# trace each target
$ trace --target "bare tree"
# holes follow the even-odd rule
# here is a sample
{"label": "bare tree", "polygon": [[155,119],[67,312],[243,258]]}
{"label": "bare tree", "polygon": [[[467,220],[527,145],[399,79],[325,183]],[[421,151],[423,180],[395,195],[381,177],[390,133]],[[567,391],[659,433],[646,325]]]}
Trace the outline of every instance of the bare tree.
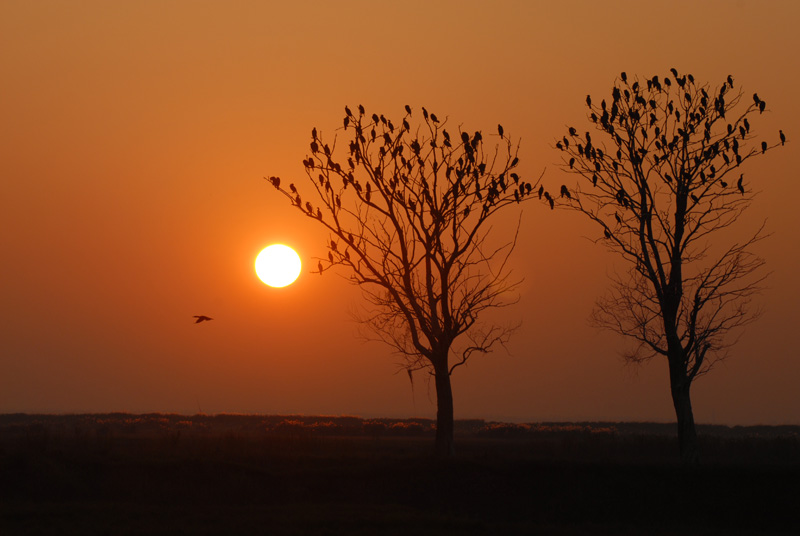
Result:
{"label": "bare tree", "polygon": [[498,212],[543,193],[517,175],[518,150],[499,125],[490,149],[481,132],[468,133],[459,126],[452,135],[446,128],[447,121],[421,108],[422,121],[412,126],[411,108],[406,105],[404,117],[396,124],[382,115],[367,115],[362,105],[354,112],[346,107],[342,125],[328,143],[316,128],[311,131],[310,154],[304,162],[310,196],[275,176],[268,180],[307,217],[317,220],[330,231],[327,256],[318,261],[319,274],[336,265],[345,267],[351,281],[360,286],[373,307],[362,321],[380,339],[394,348],[402,357],[407,371],[426,370],[434,377],[437,401],[436,455],[446,457],[452,453],[454,419],[450,374],[476,353],[484,353],[507,340],[513,328],[477,321],[482,312],[514,302],[509,296],[517,283],[510,280],[506,262],[518,238],[513,231],[497,244],[489,240],[490,223]]}
{"label": "bare tree", "polygon": [[637,363],[661,355],[667,359],[682,460],[693,464],[699,460],[696,433],[690,397],[691,383],[724,357],[732,342],[729,333],[753,320],[759,312],[750,305],[764,278],[763,260],[753,253],[751,246],[764,237],[764,225],[736,242],[731,226],[750,204],[756,193],[740,169],[744,162],[786,142],[782,131],[771,141],[754,142],[750,119],[765,111],[766,104],[756,93],[748,104],[730,76],[719,88],[698,84],[691,74],[681,75],[673,68],[670,76],[630,80],[624,71],[615,82],[609,100],[585,99],[594,132],[581,134],[573,127],[555,146],[563,152],[564,169],[581,177],[574,189],[562,186],[558,204],[580,212],[603,230],[602,242],[629,265],[628,273],[614,277],[609,294],[598,301],[592,317],[595,324],[632,338],[636,345],[623,357]]}

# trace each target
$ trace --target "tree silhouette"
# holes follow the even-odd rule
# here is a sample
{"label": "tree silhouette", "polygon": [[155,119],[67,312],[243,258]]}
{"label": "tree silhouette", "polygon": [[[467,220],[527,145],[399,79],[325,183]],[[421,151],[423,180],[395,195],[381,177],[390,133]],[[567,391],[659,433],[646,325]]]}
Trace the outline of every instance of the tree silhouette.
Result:
{"label": "tree silhouette", "polygon": [[342,125],[328,144],[315,127],[311,132],[310,155],[303,160],[313,203],[293,184],[286,185],[278,176],[267,179],[301,211],[329,230],[328,251],[317,267],[320,274],[335,265],[345,266],[351,281],[360,286],[374,310],[360,320],[381,340],[393,347],[403,358],[407,371],[426,370],[433,375],[437,398],[436,454],[444,458],[452,453],[454,417],[450,374],[476,353],[484,353],[507,340],[513,328],[477,321],[483,311],[514,302],[508,296],[517,283],[510,280],[506,260],[516,244],[516,232],[497,244],[489,240],[490,223],[498,212],[533,197],[534,186],[517,175],[518,149],[498,125],[495,148],[489,148],[481,132],[468,133],[459,127],[452,134],[445,128],[447,121],[422,108],[422,121],[412,126],[411,108],[406,105],[404,117],[396,124],[382,115],[368,115],[361,105],[355,112],[346,107]]}
{"label": "tree silhouette", "polygon": [[740,169],[744,162],[786,142],[782,130],[773,142],[765,141],[755,144],[749,120],[765,111],[766,103],[755,94],[748,105],[730,75],[718,89],[698,84],[691,74],[681,75],[673,68],[670,77],[630,80],[624,71],[616,81],[608,101],[587,98],[588,115],[596,133],[579,134],[574,127],[555,145],[563,154],[564,170],[582,177],[573,190],[562,185],[558,204],[578,211],[603,230],[602,242],[629,265],[627,274],[614,276],[610,292],[598,301],[591,317],[595,324],[632,338],[636,345],[623,357],[635,363],[660,355],[667,359],[682,459],[690,464],[699,461],[690,390],[693,380],[710,370],[732,344],[727,334],[753,320],[759,312],[751,307],[751,298],[761,289],[763,260],[753,253],[751,246],[765,236],[762,227],[737,242],[729,228],[750,204],[756,193]]}

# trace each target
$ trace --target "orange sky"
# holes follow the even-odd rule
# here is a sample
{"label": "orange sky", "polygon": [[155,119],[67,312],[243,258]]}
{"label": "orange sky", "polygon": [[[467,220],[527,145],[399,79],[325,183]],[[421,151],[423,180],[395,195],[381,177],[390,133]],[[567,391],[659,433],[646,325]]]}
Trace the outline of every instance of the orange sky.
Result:
{"label": "orange sky", "polygon": [[[0,1],[0,135],[1,207],[0,412],[235,412],[434,416],[434,391],[420,378],[413,393],[387,347],[362,341],[347,313],[361,305],[359,290],[336,276],[304,274],[292,287],[272,289],[259,282],[251,265],[261,247],[280,241],[296,247],[309,270],[323,254],[326,234],[296,212],[262,178],[265,174],[300,179],[312,125],[328,133],[340,125],[344,105],[361,105],[390,117],[399,117],[405,104],[425,107],[468,129],[493,130],[499,121],[512,138],[521,138],[521,173],[534,178],[545,169],[548,186],[571,180],[556,167],[560,155],[550,146],[569,124],[585,128],[585,94],[606,98],[617,73],[663,76],[674,66],[716,86],[729,72],[746,94],[757,90],[770,111],[754,121],[755,132],[775,137],[781,127],[790,139],[786,146],[748,164],[745,172],[763,192],[740,225],[744,233],[767,218],[772,237],[759,247],[773,273],[760,302],[765,314],[743,333],[729,360],[694,385],[696,420],[723,424],[800,423],[800,362],[794,336],[799,321],[798,230],[800,107],[797,101],[800,3],[790,1],[638,2],[305,2],[60,2]],[[613,257],[586,239],[595,235],[574,213],[550,212],[532,203],[525,208],[522,238],[514,258],[515,273],[526,278],[518,304],[502,312],[508,320],[524,322],[506,351],[475,359],[454,373],[455,417],[512,420],[673,420],[665,363],[656,361],[634,370],[618,359],[625,340],[589,327],[586,319],[612,268]],[[194,314],[212,315],[215,321],[193,325]]]}

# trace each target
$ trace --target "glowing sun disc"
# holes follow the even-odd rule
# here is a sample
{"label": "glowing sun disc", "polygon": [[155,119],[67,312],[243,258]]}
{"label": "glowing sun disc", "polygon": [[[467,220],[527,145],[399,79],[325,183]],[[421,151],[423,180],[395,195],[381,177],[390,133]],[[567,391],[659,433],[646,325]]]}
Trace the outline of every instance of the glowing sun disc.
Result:
{"label": "glowing sun disc", "polygon": [[255,263],[255,271],[259,278],[266,284],[272,287],[278,288],[287,286],[294,282],[300,274],[301,268],[301,261],[297,253],[291,248],[282,244],[273,244],[262,250],[256,258]]}

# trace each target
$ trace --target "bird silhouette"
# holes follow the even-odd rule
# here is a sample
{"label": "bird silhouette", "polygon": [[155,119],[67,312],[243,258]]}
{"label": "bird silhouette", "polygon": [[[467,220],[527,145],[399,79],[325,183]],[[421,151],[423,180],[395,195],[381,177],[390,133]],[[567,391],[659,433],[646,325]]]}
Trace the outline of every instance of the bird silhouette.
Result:
{"label": "bird silhouette", "polygon": [[728,75],[727,78],[727,82],[730,87],[733,88],[733,77],[730,75]]}
{"label": "bird silhouette", "polygon": [[766,141],[763,141],[761,144],[762,155],[767,149],[768,145]]}
{"label": "bird silhouette", "polygon": [[498,132],[501,138],[505,137],[504,136],[504,130],[502,126],[503,125],[498,124]]}
{"label": "bird silhouette", "polygon": [[203,315],[194,315],[194,318],[196,318],[195,324],[200,323],[205,321],[209,321],[213,320],[213,318]]}
{"label": "bird silhouette", "polygon": [[320,275],[322,275],[323,271],[323,266],[320,260],[318,263],[318,270]]}
{"label": "bird silhouette", "polygon": [[560,193],[561,197],[562,197],[566,196],[568,199],[572,199],[569,191],[566,185],[562,185],[560,189]]}
{"label": "bird silhouette", "polygon": [[786,139],[785,134],[781,131],[783,130],[779,130],[779,134],[782,147],[785,143]]}
{"label": "bird silhouette", "polygon": [[743,196],[745,194],[745,190],[743,186],[743,175],[740,175],[740,177],[737,182],[737,187]]}

